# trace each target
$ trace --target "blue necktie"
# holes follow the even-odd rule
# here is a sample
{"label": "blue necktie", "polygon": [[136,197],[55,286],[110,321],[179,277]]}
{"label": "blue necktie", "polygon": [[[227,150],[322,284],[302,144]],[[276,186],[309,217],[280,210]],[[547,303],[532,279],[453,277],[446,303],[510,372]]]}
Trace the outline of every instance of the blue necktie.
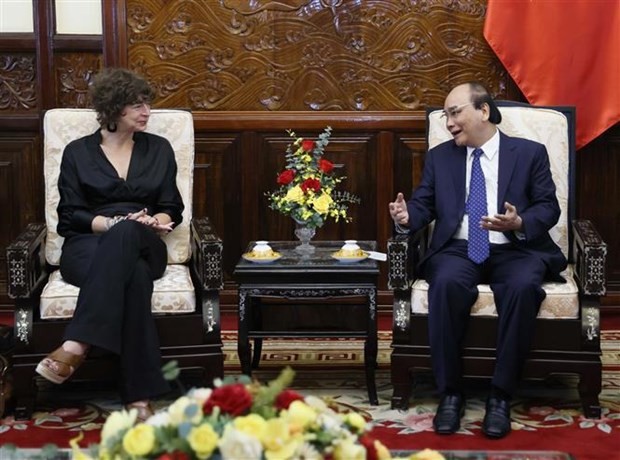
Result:
{"label": "blue necktie", "polygon": [[484,153],[482,149],[477,148],[473,152],[474,158],[473,158],[470,181],[469,196],[467,202],[468,224],[468,257],[473,261],[479,264],[485,261],[489,255],[489,236],[488,231],[479,226],[482,216],[487,215],[487,202],[485,180],[484,176],[480,163],[480,156]]}

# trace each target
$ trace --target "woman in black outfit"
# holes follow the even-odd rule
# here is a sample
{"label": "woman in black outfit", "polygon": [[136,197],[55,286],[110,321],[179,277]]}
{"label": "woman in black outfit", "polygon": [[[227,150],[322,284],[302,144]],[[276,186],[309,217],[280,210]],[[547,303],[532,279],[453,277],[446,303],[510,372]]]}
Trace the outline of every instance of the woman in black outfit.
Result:
{"label": "woman in black outfit", "polygon": [[61,274],[66,281],[81,288],[74,315],[66,330],[63,344],[39,363],[36,372],[58,385],[68,379],[80,365],[91,347],[96,346],[120,355],[121,369],[121,397],[127,408],[137,408],[140,420],[152,415],[149,400],[168,391],[169,387],[161,372],[161,357],[157,333],[151,311],[151,298],[154,280],[162,276],[167,265],[167,249],[161,237],[181,222],[184,205],[176,185],[177,168],[172,147],[166,139],[146,132],[153,92],[145,80],[126,69],[107,69],[97,76],[91,88],[91,95],[101,128],[94,133],[71,142],[64,150],[58,184],[60,195],[58,233],[65,238],[60,265]]}

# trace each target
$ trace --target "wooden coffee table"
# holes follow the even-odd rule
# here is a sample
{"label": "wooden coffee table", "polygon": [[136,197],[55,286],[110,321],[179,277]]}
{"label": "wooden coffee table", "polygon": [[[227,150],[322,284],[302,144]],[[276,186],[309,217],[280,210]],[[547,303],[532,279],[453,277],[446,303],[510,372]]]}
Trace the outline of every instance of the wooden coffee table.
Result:
{"label": "wooden coffee table", "polygon": [[[336,260],[331,255],[343,246],[344,241],[313,241],[315,252],[309,255],[302,255],[294,251],[299,242],[285,241],[269,242],[273,250],[282,254],[281,259],[268,263],[256,263],[240,258],[233,275],[239,284],[238,332],[238,352],[242,372],[250,376],[252,369],[259,366],[263,338],[364,338],[364,362],[366,381],[370,404],[377,405],[378,401],[375,382],[375,371],[377,364],[377,322],[376,297],[379,268],[376,260],[368,259],[352,263],[347,263]],[[297,315],[292,315],[286,325],[279,324],[275,329],[266,327],[271,318],[263,314],[263,299],[286,299],[285,304],[297,304],[301,301],[314,301],[322,304],[321,309],[330,308],[331,299],[350,299],[345,302],[338,302],[330,318],[308,331]],[[351,329],[344,327],[347,318],[336,316],[352,314],[363,303],[366,320]],[[376,250],[376,241],[358,241],[363,250]],[[256,243],[251,241],[246,252],[250,252]],[[254,353],[253,360],[250,338],[254,341]],[[310,302],[300,308],[313,308]],[[364,301],[355,303],[356,298]]]}

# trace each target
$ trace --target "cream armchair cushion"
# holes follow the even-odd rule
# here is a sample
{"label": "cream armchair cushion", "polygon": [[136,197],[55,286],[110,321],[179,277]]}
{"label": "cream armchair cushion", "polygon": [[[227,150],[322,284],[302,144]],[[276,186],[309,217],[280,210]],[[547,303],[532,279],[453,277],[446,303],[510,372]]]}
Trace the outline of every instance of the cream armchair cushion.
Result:
{"label": "cream armchair cushion", "polygon": [[[526,107],[500,107],[502,122],[497,126],[501,131],[510,136],[531,139],[544,144],[548,151],[552,176],[556,186],[556,194],[561,210],[561,214],[557,224],[551,229],[550,234],[567,258],[569,249],[568,232],[570,223],[568,219],[569,163],[568,122],[564,114],[555,110]],[[563,274],[568,283],[546,283],[542,286],[548,296],[541,306],[538,317],[553,318],[577,318],[579,313],[578,288],[573,276],[573,266],[569,266]],[[441,115],[441,109],[429,113],[429,149],[452,138]],[[479,285],[479,296],[471,311],[471,315],[486,316],[498,316],[489,284]],[[418,314],[428,314],[428,303],[427,298],[428,284],[425,280],[417,279],[412,287],[412,312]]]}
{"label": "cream armchair cushion", "polygon": [[[193,312],[195,308],[195,293],[188,266],[182,264],[188,261],[191,255],[190,230],[192,203],[194,156],[194,139],[193,118],[191,112],[180,110],[157,109],[151,111],[147,131],[167,138],[173,147],[178,168],[177,185],[184,203],[183,222],[164,238],[168,252],[168,266],[163,277],[155,282],[152,306],[155,313]],[[95,111],[88,109],[53,109],[46,112],[44,119],[44,140],[45,211],[47,230],[45,253],[47,262],[51,265],[59,265],[64,238],[57,234],[59,192],[57,186],[61,160],[65,146],[73,140],[92,133],[99,127]],[[51,276],[41,295],[41,317],[45,319],[54,319],[71,317],[75,308],[79,288],[65,282],[57,270]]]}

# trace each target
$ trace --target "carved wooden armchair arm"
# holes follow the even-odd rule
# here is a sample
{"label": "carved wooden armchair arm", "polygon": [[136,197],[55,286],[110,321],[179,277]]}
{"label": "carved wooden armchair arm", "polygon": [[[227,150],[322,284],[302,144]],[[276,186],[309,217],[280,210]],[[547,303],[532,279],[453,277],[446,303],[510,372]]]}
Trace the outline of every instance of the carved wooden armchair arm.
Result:
{"label": "carved wooden armchair arm", "polygon": [[223,286],[223,268],[222,257],[223,245],[208,217],[194,218],[191,224],[191,237],[192,253],[191,268],[197,281],[200,285],[203,322],[207,335],[216,331],[219,333],[213,335],[219,339],[220,320],[219,297],[219,291]]}
{"label": "carved wooden armchair arm", "polygon": [[387,241],[388,263],[388,287],[393,290],[408,290],[417,277],[416,270],[418,263],[424,255],[427,247],[428,233],[428,229],[425,228],[413,234],[396,234]]}
{"label": "carved wooden armchair arm", "polygon": [[598,349],[600,340],[600,322],[599,297],[606,294],[606,279],[605,270],[607,250],[607,245],[602,239],[590,220],[574,220],[573,225],[574,232],[573,253],[575,261],[575,275],[579,288],[582,328],[582,337],[583,343],[587,348]]}
{"label": "carved wooden armchair arm", "polygon": [[396,234],[387,241],[388,263],[388,286],[393,292],[394,299],[393,304],[393,343],[408,343],[410,331],[411,299],[411,286],[417,277],[416,269],[419,262],[423,256],[427,247],[428,229],[424,228],[414,234]]}
{"label": "carved wooden armchair arm", "polygon": [[13,241],[6,248],[8,279],[8,294],[11,299],[19,299],[30,298],[36,290],[42,287],[47,277],[47,272],[45,258],[46,227],[44,223],[32,223],[27,225],[26,229]]}
{"label": "carved wooden armchair arm", "polygon": [[29,344],[32,336],[32,329],[35,305],[39,304],[36,300],[48,278],[48,271],[45,259],[45,246],[47,231],[44,223],[32,223],[27,225],[26,229],[14,240],[7,246],[6,250],[8,281],[8,293],[9,297],[16,300],[16,308],[14,322],[14,334],[16,347]]}

